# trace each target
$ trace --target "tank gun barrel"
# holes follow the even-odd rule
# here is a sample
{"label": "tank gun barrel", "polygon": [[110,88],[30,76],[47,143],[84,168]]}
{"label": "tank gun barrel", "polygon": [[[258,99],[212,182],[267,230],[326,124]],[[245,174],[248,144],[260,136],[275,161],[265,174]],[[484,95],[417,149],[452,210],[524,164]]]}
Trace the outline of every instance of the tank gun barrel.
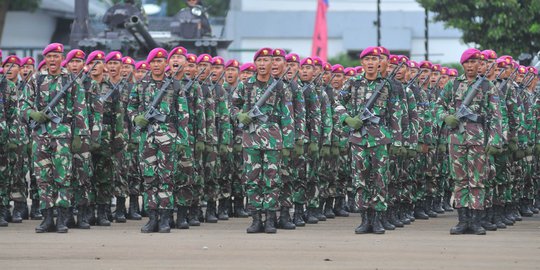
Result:
{"label": "tank gun barrel", "polygon": [[148,52],[154,48],[160,47],[156,41],[151,37],[147,29],[138,16],[131,16],[125,24],[125,28],[130,32],[138,43],[143,48]]}

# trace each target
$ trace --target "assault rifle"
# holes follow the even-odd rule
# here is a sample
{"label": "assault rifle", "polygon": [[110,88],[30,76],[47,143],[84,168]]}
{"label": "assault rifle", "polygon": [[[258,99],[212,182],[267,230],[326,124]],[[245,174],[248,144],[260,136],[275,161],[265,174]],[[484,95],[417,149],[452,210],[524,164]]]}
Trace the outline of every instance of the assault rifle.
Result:
{"label": "assault rifle", "polygon": [[103,102],[108,99],[111,95],[117,91],[121,92],[122,89],[127,85],[128,79],[129,77],[130,79],[133,73],[132,71],[127,77],[122,78],[122,80],[105,94],[99,97],[99,101]]}
{"label": "assault rifle", "polygon": [[508,78],[502,81],[498,88],[499,93],[502,93],[502,90],[505,88],[509,81],[513,81],[517,74],[519,68],[516,68],[511,74]]}

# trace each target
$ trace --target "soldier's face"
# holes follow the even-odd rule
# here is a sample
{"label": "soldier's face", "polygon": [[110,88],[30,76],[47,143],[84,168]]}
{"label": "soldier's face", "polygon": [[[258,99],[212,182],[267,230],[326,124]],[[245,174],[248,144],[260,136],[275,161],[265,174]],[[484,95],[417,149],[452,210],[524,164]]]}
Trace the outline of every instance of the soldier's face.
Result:
{"label": "soldier's face", "polygon": [[421,75],[419,77],[420,82],[422,82],[428,78],[430,76],[431,72],[431,70],[426,68],[425,69],[421,69]]}
{"label": "soldier's face", "polygon": [[142,79],[146,74],[147,70],[145,69],[137,69],[134,73],[134,77],[136,81],[138,81],[142,80]]}
{"label": "soldier's face", "polygon": [[469,79],[473,79],[476,78],[477,74],[478,74],[479,64],[480,61],[477,59],[470,59],[466,61],[462,64],[462,65],[464,69],[466,77]]}
{"label": "soldier's face", "polygon": [[334,77],[331,82],[332,88],[337,89],[341,89],[343,87],[344,81],[344,74],[342,73],[333,73],[335,74]]}
{"label": "soldier's face", "polygon": [[319,75],[322,71],[322,66],[315,65],[314,68],[314,75],[315,77]]}
{"label": "soldier's face", "polygon": [[209,75],[211,71],[211,64],[207,62],[202,62],[198,64],[198,68],[199,72],[204,68],[205,69],[204,71],[199,78],[200,78],[201,81],[205,80]]}
{"label": "soldier's face", "polygon": [[254,75],[254,72],[250,71],[242,71],[240,75],[240,80],[245,83],[248,79]]}
{"label": "soldier's face", "polygon": [[169,60],[169,65],[173,73],[175,73],[180,67],[185,65],[186,59],[187,58],[183,55],[179,54],[173,54]]}
{"label": "soldier's face", "polygon": [[271,74],[273,77],[277,77],[281,75],[283,73],[286,63],[285,58],[283,57],[273,57],[272,59],[272,63]]}
{"label": "soldier's face", "polygon": [[74,58],[67,64],[68,70],[72,73],[76,74],[81,71],[84,67],[84,61],[81,59],[76,59]]}
{"label": "soldier's face", "polygon": [[[487,70],[487,68],[492,67],[490,66],[495,65],[495,60],[493,59],[491,59],[487,61],[486,68],[486,72]],[[494,75],[495,74],[495,70],[493,67],[488,75],[487,73],[486,76],[490,77]]]}
{"label": "soldier's face", "polygon": [[364,56],[361,60],[362,65],[367,76],[373,76],[377,74],[379,70],[379,66],[381,62],[379,56],[367,55],[369,56]]}
{"label": "soldier's face", "polygon": [[133,72],[134,68],[134,66],[129,64],[123,64],[121,70],[121,75],[122,77],[126,77],[130,75],[129,74]]}
{"label": "soldier's face", "polygon": [[380,68],[379,66],[380,70],[378,70],[382,73],[383,73],[387,70],[388,66],[388,57],[385,55],[381,55],[380,58]]}
{"label": "soldier's face", "polygon": [[449,76],[447,75],[441,75],[441,79],[439,83],[439,86],[437,87],[442,88],[448,83],[449,79]]}
{"label": "soldier's face", "polygon": [[410,77],[412,78],[416,76],[416,75],[419,71],[419,69],[415,68],[411,68],[410,71]]}
{"label": "soldier's face", "polygon": [[299,63],[295,62],[288,62],[287,64],[287,68],[290,68],[288,73],[287,74],[287,79],[289,80],[293,79],[292,78],[296,73],[299,69]]}
{"label": "soldier's face", "polygon": [[227,83],[232,85],[236,83],[237,79],[238,81],[239,72],[238,68],[232,67],[228,67],[225,71],[225,80]]}
{"label": "soldier's face", "polygon": [[260,75],[264,76],[269,75],[271,70],[272,64],[272,58],[268,56],[261,56],[256,59],[255,64],[257,69],[257,73]]}
{"label": "soldier's face", "polygon": [[432,86],[438,81],[441,76],[441,73],[438,71],[433,71],[431,74],[430,78],[429,80]]}
{"label": "soldier's face", "polygon": [[162,58],[155,58],[148,64],[150,64],[152,75],[159,77],[163,76],[164,75],[166,66],[167,66],[166,59]]}
{"label": "soldier's face", "polygon": [[300,68],[300,77],[302,81],[307,82],[312,80],[315,75],[315,68],[311,65],[302,65]]}
{"label": "soldier's face", "polygon": [[325,84],[331,83],[330,82],[330,81],[332,74],[330,71],[324,71],[322,78],[324,83]]}
{"label": "soldier's face", "polygon": [[187,63],[184,67],[184,73],[188,78],[192,79],[196,76],[197,72],[197,64],[195,63]]}
{"label": "soldier's face", "polygon": [[485,73],[487,69],[487,61],[483,60],[479,61],[479,63],[478,74],[482,74],[481,75],[485,74]]}
{"label": "soldier's face", "polygon": [[531,83],[528,88],[529,92],[533,93],[536,89],[536,87],[538,83],[538,76],[536,75],[534,75],[534,79],[532,79]]}
{"label": "soldier's face", "polygon": [[113,78],[118,78],[116,77],[120,76],[120,70],[122,66],[121,62],[113,60],[106,63],[109,74],[109,76]]}
{"label": "soldier's face", "polygon": [[213,65],[212,68],[213,74],[211,79],[213,80],[211,81],[217,81],[218,79],[224,71],[224,66],[222,65]]}
{"label": "soldier's face", "polygon": [[510,65],[506,67],[505,70],[501,76],[501,77],[506,78],[508,78],[511,74],[513,71],[513,67]]}
{"label": "soldier's face", "polygon": [[11,63],[6,63],[3,68],[4,68],[4,71],[6,71],[9,69],[10,69],[8,73],[6,74],[6,78],[11,81],[16,81],[20,69],[19,65]]}
{"label": "soldier's face", "polygon": [[27,76],[33,73],[35,69],[34,65],[33,65],[27,64],[29,65],[24,65],[21,69],[21,75],[22,75],[25,80]]}
{"label": "soldier's face", "polygon": [[[94,76],[99,76],[103,74],[105,66],[102,61],[98,60],[96,65],[94,67],[90,72],[91,76],[96,77]],[[91,61],[89,64],[90,67],[93,66],[96,61]]]}
{"label": "soldier's face", "polygon": [[61,64],[64,59],[63,54],[54,52],[49,52],[45,57],[46,65],[49,73],[53,75],[58,75],[61,71]]}

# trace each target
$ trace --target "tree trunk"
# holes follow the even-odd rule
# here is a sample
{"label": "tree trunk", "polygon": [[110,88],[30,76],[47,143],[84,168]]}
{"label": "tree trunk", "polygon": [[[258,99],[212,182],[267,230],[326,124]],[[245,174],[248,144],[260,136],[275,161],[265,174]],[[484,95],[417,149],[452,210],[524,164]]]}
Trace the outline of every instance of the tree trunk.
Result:
{"label": "tree trunk", "polygon": [[0,0],[0,45],[2,41],[2,38],[5,22],[6,17],[7,13],[11,0]]}

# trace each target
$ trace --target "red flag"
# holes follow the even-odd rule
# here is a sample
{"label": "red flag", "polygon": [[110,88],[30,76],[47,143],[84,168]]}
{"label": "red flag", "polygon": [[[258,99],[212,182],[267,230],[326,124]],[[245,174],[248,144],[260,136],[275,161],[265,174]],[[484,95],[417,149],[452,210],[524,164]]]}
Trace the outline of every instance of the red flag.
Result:
{"label": "red flag", "polygon": [[316,13],[315,28],[312,43],[312,56],[316,56],[320,57],[323,61],[327,61],[327,24],[326,15],[328,7],[328,0],[318,0],[317,12]]}

